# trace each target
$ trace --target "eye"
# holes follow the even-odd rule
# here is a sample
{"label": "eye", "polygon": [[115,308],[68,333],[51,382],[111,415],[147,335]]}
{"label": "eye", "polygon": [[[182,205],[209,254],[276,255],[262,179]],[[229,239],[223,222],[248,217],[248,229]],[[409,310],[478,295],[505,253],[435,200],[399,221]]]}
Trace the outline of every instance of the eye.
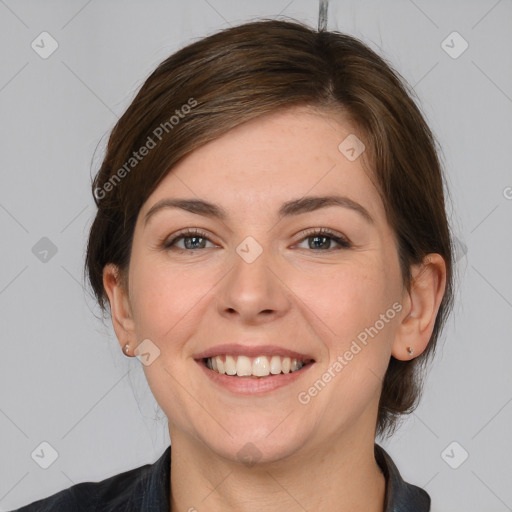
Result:
{"label": "eye", "polygon": [[[299,242],[301,243],[307,240],[313,242],[308,244],[307,248],[312,249],[317,252],[325,252],[335,250],[347,249],[351,247],[351,245],[349,241],[339,234],[332,231],[326,228],[313,228],[306,232],[306,236]],[[331,248],[332,241],[338,244],[338,248]]]}
{"label": "eye", "polygon": [[[310,242],[306,248],[314,250],[316,252],[329,252],[334,250],[347,249],[351,247],[351,243],[341,235],[326,228],[313,228],[310,230],[306,231],[306,236],[302,238],[299,244],[306,241]],[[206,233],[198,229],[194,228],[181,231],[169,240],[165,239],[161,244],[162,248],[169,250],[188,251],[186,252],[210,248],[205,245],[209,243],[215,246]],[[338,247],[331,247],[334,242]],[[178,245],[180,242],[184,242],[182,246]]]}
{"label": "eye", "polygon": [[[170,249],[174,247],[178,250],[188,250],[205,249],[205,243],[208,242],[213,243],[208,238],[206,233],[198,229],[188,229],[179,233],[170,240],[165,240],[161,246],[165,249]],[[177,242],[184,241],[184,246],[178,246]]]}

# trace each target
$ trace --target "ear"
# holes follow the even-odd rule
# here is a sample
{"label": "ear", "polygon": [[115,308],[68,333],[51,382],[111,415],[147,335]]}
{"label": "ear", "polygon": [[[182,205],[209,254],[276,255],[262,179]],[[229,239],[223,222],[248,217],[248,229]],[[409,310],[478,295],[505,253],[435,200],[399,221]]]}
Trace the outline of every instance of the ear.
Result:
{"label": "ear", "polygon": [[118,267],[113,264],[107,264],[103,270],[103,284],[109,299],[113,326],[121,348],[122,348],[128,343],[134,348],[136,344],[135,323],[133,319],[127,290],[121,278]]}
{"label": "ear", "polygon": [[[396,334],[392,349],[392,356],[399,360],[409,360],[421,354],[428,345],[435,323],[440,304],[444,295],[446,283],[446,264],[441,255],[432,253],[427,255],[421,264],[413,266],[412,271],[411,291],[405,290],[402,302],[403,307],[401,321]],[[408,353],[409,348],[413,350],[412,354]]]}

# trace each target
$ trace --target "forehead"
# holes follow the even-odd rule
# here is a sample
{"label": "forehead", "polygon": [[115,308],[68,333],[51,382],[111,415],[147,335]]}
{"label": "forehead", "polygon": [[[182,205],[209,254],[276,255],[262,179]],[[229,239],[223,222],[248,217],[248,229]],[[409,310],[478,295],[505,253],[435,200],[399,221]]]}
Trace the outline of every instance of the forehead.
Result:
{"label": "forehead", "polygon": [[320,195],[341,194],[363,204],[376,219],[385,213],[379,195],[363,166],[362,156],[355,159],[347,159],[346,147],[345,141],[363,137],[352,125],[341,118],[313,108],[301,106],[257,118],[241,125],[195,150],[182,159],[165,177],[146,202],[141,212],[146,213],[157,202],[166,198],[199,198],[223,205],[224,209],[238,212],[253,208],[261,214],[269,209],[275,210],[286,201],[308,195]]}

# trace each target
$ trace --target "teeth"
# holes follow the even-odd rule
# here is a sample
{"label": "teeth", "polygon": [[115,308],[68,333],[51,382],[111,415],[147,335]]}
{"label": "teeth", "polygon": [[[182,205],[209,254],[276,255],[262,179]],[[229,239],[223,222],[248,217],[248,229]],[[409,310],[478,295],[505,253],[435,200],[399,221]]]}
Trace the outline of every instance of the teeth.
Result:
{"label": "teeth", "polygon": [[253,375],[261,377],[264,376],[268,376],[270,372],[270,364],[267,357],[263,356],[260,356],[255,358],[252,365],[252,371]]}
{"label": "teeth", "polygon": [[281,373],[281,358],[278,356],[272,356],[270,363],[270,372],[273,374],[277,374]]}
{"label": "teeth", "polygon": [[276,375],[282,373],[290,373],[301,369],[305,363],[303,361],[288,357],[272,356],[270,359],[266,356],[262,355],[254,358],[250,358],[244,355],[236,356],[227,355],[225,356],[215,356],[206,360],[206,366],[216,372],[222,374],[226,374],[231,376],[250,377],[265,377],[271,374]]}
{"label": "teeth", "polygon": [[235,359],[231,356],[227,355],[225,361],[225,373],[228,375],[236,375],[236,363]]}
{"label": "teeth", "polygon": [[236,363],[236,374],[239,376],[250,376],[252,373],[252,366],[250,358],[249,358],[245,356],[239,356]]}

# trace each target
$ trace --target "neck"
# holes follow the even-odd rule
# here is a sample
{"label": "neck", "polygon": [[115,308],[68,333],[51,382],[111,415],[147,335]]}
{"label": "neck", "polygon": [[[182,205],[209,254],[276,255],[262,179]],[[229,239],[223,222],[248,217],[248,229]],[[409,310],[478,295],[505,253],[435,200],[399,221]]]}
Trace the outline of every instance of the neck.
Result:
{"label": "neck", "polygon": [[318,510],[329,512],[383,512],[386,479],[374,459],[374,435],[340,436],[333,435],[324,439],[321,445],[304,446],[292,455],[278,461],[250,466],[217,455],[195,438],[190,437],[177,429],[170,429],[172,449],[171,464],[171,512],[207,510],[213,512],[247,512],[257,510],[263,512]]}

